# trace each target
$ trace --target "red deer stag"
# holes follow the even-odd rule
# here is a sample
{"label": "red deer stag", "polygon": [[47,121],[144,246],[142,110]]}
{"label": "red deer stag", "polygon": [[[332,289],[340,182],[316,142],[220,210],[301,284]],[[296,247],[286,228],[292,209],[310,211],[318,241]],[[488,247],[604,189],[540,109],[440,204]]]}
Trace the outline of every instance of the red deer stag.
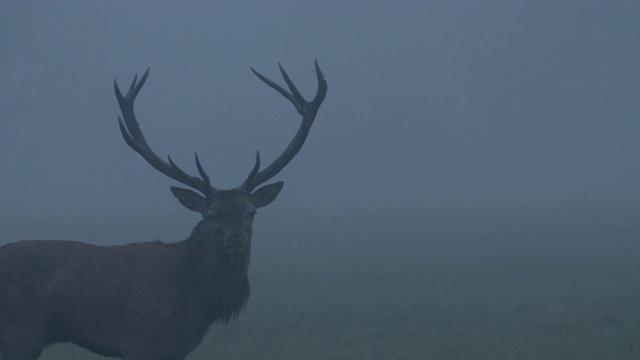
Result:
{"label": "red deer stag", "polygon": [[199,345],[213,322],[229,322],[243,311],[249,296],[248,268],[250,256],[253,217],[256,209],[270,204],[282,189],[283,181],[254,189],[280,172],[299,151],[305,140],[327,91],[327,84],[316,60],[315,67],[318,83],[316,97],[310,102],[303,98],[281,66],[280,70],[290,92],[252,69],[259,78],[290,101],[302,117],[302,122],[292,141],[273,163],[260,171],[259,151],[253,168],[244,182],[236,189],[222,190],[214,188],[196,156],[195,161],[200,176],[193,176],[183,171],[168,157],[168,163],[159,158],[147,144],[134,114],[134,102],[148,75],[148,69],[139,81],[135,77],[126,95],[122,95],[115,81],[114,86],[122,117],[117,120],[126,143],[156,169],[171,178],[200,192],[174,187],[170,190],[187,209],[201,213],[202,218],[186,240],[169,244],[154,242],[105,247],[70,241],[21,241],[0,247],[0,348],[3,360],[36,360],[46,345],[61,342],[71,342],[97,354],[129,360],[181,360]]}

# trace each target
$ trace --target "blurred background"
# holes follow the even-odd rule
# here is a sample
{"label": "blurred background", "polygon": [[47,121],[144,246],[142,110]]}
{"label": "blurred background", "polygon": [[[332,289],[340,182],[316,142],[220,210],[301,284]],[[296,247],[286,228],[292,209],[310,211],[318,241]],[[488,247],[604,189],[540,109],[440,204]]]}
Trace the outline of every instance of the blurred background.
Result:
{"label": "blurred background", "polygon": [[[418,4],[340,3],[205,4],[193,2],[1,2],[0,16],[0,245],[22,239],[70,239],[105,245],[158,239],[170,242],[186,238],[200,216],[181,207],[167,189],[176,183],[153,169],[123,142],[117,124],[118,107],[112,90],[114,77],[123,89],[149,66],[152,71],[136,102],[137,118],[150,145],[159,156],[168,155],[186,171],[196,174],[193,153],[197,151],[216,188],[239,186],[253,165],[256,149],[266,165],[282,152],[301,121],[290,103],[251,74],[250,67],[284,85],[276,63],[281,62],[305,97],[312,98],[317,86],[312,62],[317,58],[329,84],[329,92],[303,150],[274,180],[286,181],[280,197],[256,217],[251,275],[253,290],[247,313],[228,326],[214,326],[211,336],[193,358],[229,358],[498,359],[639,358],[640,290],[636,261],[640,251],[640,140],[640,46],[639,4],[632,2],[442,1]],[[88,358],[89,354],[59,345],[46,352],[44,358]]]}

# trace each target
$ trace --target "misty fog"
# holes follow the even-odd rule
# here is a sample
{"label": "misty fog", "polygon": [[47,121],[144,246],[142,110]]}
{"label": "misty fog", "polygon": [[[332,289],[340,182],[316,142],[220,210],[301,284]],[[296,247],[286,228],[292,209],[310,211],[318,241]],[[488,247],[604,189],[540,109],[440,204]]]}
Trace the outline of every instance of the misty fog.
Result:
{"label": "misty fog", "polygon": [[[0,2],[0,245],[23,239],[69,239],[104,245],[157,240],[172,242],[185,239],[201,215],[185,210],[167,189],[176,183],[152,168],[124,143],[117,124],[118,107],[113,90],[114,77],[122,89],[150,66],[150,76],[136,101],[136,114],[147,140],[158,155],[170,157],[189,173],[197,173],[193,155],[196,151],[216,188],[238,187],[252,167],[257,149],[266,165],[282,152],[299,126],[300,117],[289,102],[254,76],[250,67],[283,85],[277,62],[281,62],[305,97],[312,98],[317,85],[312,62],[317,58],[330,88],[302,151],[274,180],[286,182],[277,200],[256,216],[250,273],[252,293],[246,313],[227,326],[214,325],[204,344],[189,358],[338,359],[634,359],[640,357],[640,223],[640,46],[640,5],[632,2],[443,1],[420,4],[277,4],[162,2],[61,2]],[[99,359],[80,349],[59,344],[44,352],[43,359]]]}

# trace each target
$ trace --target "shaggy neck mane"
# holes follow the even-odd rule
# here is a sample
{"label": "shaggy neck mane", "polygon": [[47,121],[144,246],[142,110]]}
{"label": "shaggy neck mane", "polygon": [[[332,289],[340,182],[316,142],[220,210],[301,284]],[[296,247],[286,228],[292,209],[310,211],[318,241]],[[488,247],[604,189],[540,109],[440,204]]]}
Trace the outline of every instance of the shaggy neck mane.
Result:
{"label": "shaggy neck mane", "polygon": [[250,256],[249,250],[236,255],[231,255],[219,248],[215,240],[216,234],[210,224],[203,220],[194,228],[190,237],[183,242],[186,251],[183,265],[185,269],[185,281],[190,284],[196,295],[201,295],[193,297],[204,299],[203,307],[210,321],[221,321],[226,323],[235,318],[244,310],[248,300],[250,292],[248,277],[248,268]]}

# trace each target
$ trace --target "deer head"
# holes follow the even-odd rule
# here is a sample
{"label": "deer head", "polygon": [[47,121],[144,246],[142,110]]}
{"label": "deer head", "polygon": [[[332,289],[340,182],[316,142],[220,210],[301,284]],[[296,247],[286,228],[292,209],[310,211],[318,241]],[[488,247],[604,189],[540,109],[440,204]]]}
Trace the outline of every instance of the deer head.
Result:
{"label": "deer head", "polygon": [[213,230],[216,239],[220,241],[219,247],[228,253],[244,252],[250,248],[253,218],[256,210],[271,203],[282,189],[282,181],[258,187],[275,176],[289,163],[302,147],[316,116],[318,110],[326,95],[327,83],[316,59],[315,67],[318,83],[316,95],[312,101],[305,100],[299,92],[281,65],[279,67],[289,91],[264,76],[252,68],[253,73],[268,85],[288,99],[302,117],[301,125],[290,143],[281,154],[269,165],[261,171],[260,155],[257,151],[255,165],[243,183],[235,189],[223,190],[213,187],[196,154],[195,161],[199,175],[195,176],[188,174],[175,164],[169,155],[166,162],[157,156],[148,145],[136,119],[134,111],[134,101],[149,75],[149,68],[138,81],[136,75],[124,97],[114,80],[114,88],[122,115],[118,120],[122,135],[127,144],[138,153],[154,168],[169,177],[191,188],[170,187],[172,192],[183,206],[202,215],[202,222]]}

